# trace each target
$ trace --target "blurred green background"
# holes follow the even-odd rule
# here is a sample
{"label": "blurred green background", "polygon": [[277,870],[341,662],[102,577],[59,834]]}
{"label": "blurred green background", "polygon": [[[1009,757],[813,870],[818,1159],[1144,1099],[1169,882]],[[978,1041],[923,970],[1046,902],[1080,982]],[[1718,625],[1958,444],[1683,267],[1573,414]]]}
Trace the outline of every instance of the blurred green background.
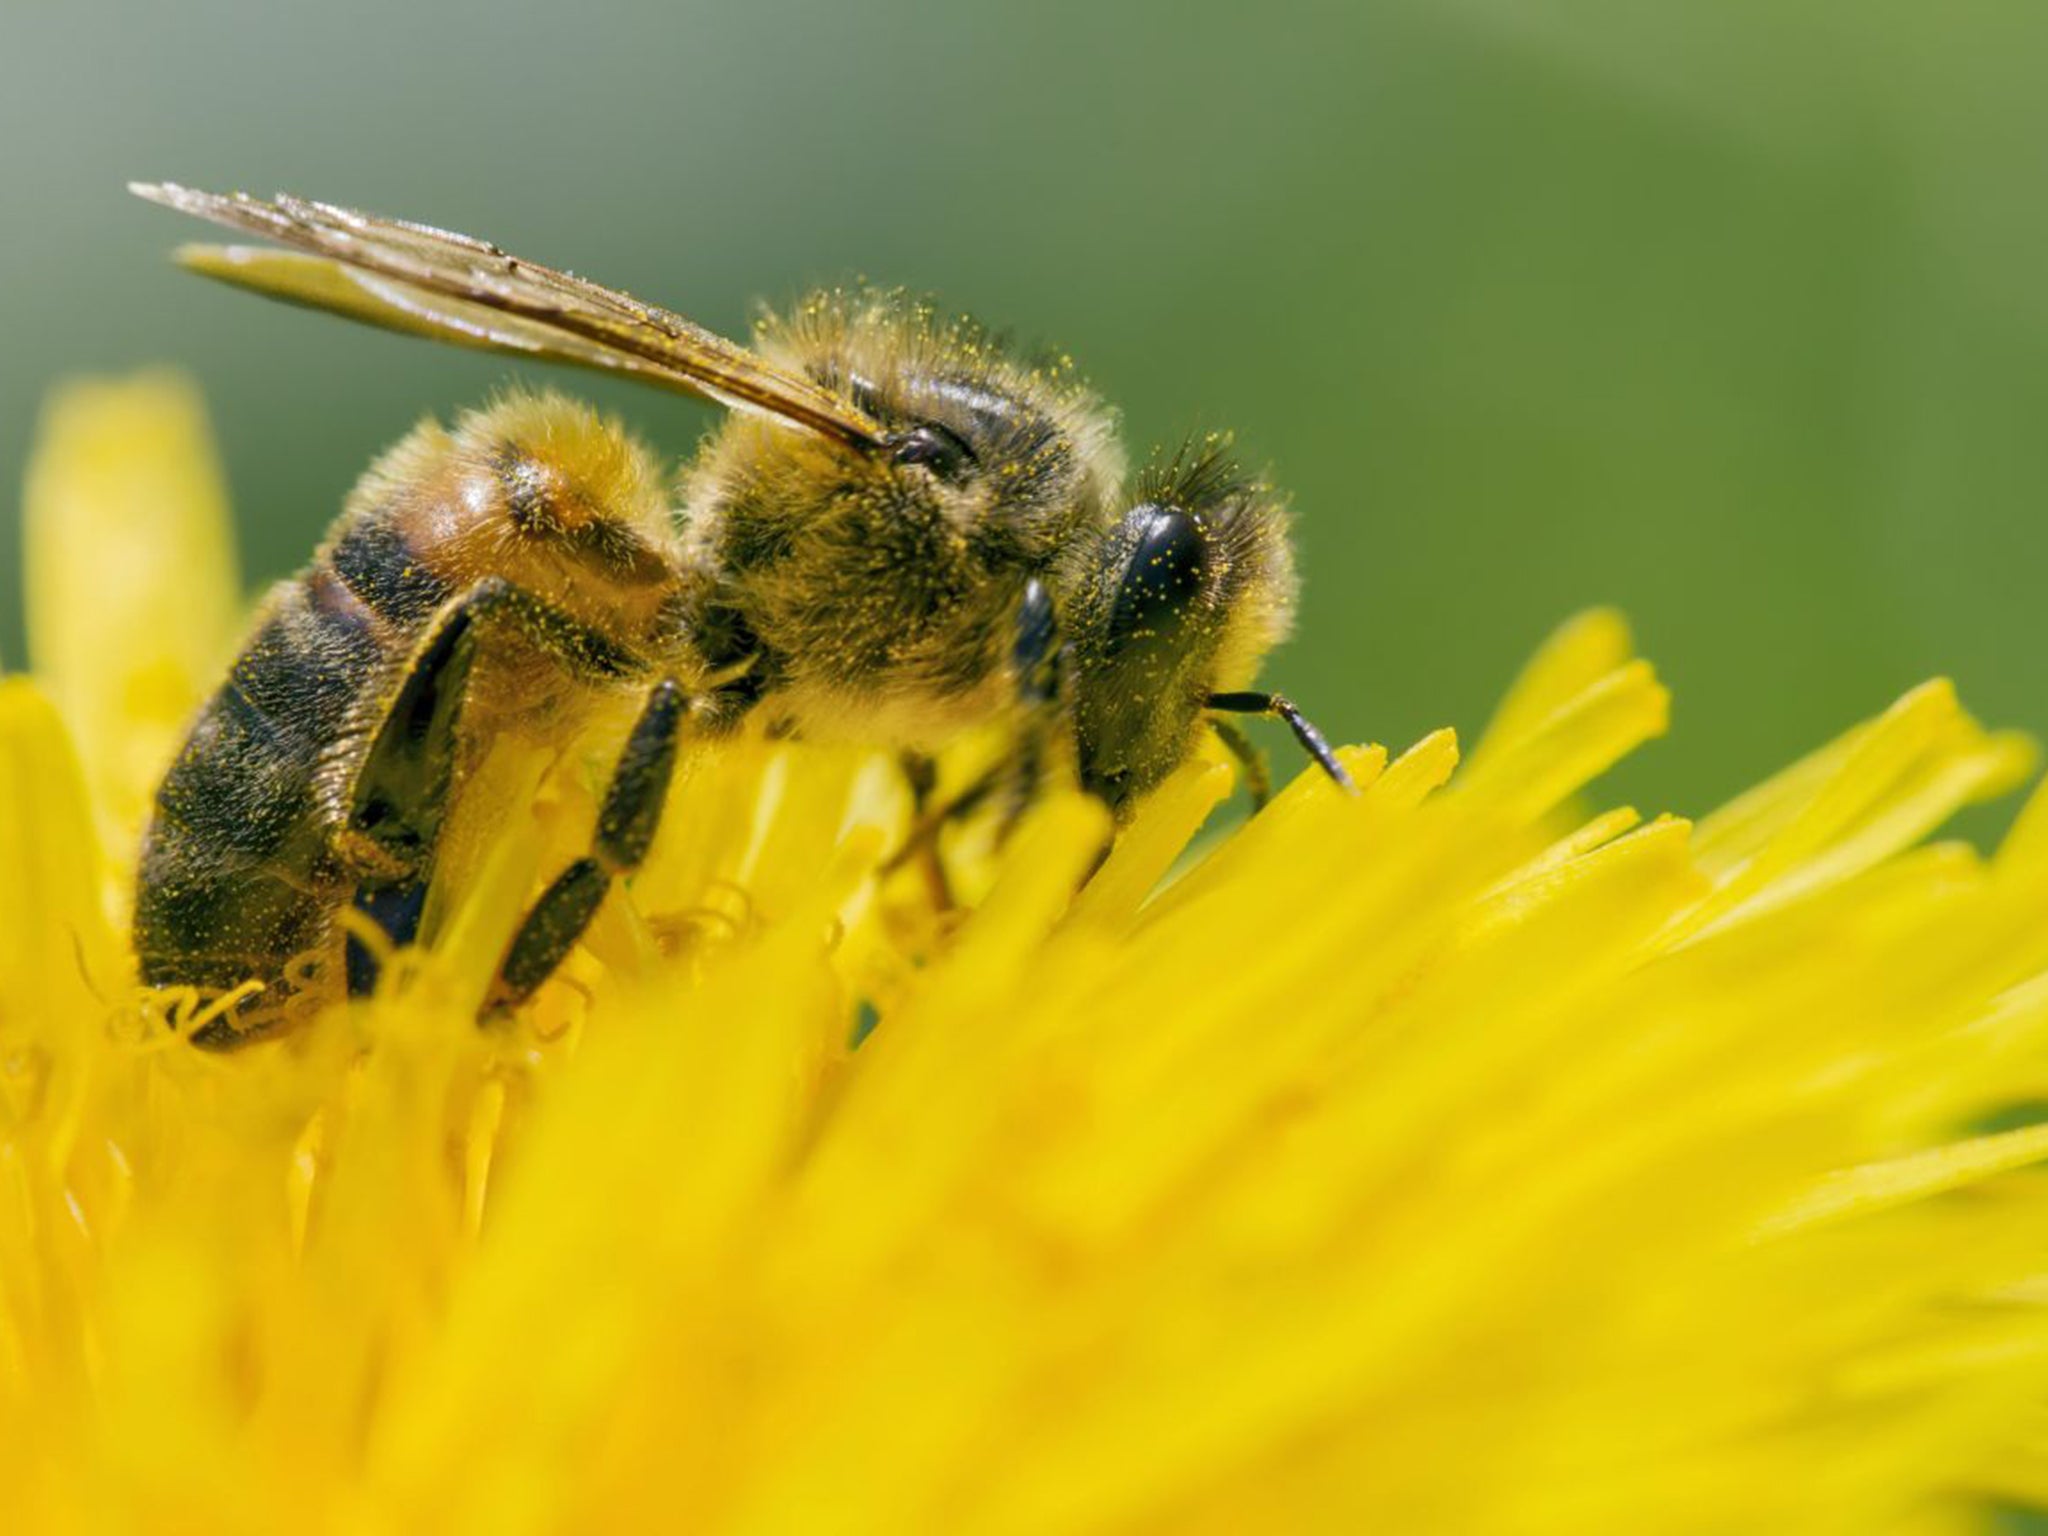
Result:
{"label": "blurred green background", "polygon": [[[61,375],[179,361],[210,394],[256,582],[300,562],[364,462],[420,415],[477,400],[513,369],[228,294],[172,271],[162,253],[201,230],[123,194],[129,177],[302,192],[467,229],[739,330],[753,302],[854,273],[912,286],[1074,354],[1146,446],[1221,425],[1295,493],[1308,585],[1301,635],[1269,671],[1338,736],[1405,742],[1440,722],[1474,728],[1534,641],[1583,604],[1620,604],[1677,691],[1676,737],[1623,770],[1622,789],[1649,805],[1697,810],[1935,672],[1954,673],[1981,714],[2048,733],[2048,519],[2048,177],[2048,7],[1966,1],[1938,8],[1793,0],[1130,5],[695,4],[647,0],[125,4],[0,0],[0,477],[16,485],[40,392]],[[693,406],[560,374],[681,455],[710,418]],[[0,657],[22,658],[14,496],[0,528]]]}

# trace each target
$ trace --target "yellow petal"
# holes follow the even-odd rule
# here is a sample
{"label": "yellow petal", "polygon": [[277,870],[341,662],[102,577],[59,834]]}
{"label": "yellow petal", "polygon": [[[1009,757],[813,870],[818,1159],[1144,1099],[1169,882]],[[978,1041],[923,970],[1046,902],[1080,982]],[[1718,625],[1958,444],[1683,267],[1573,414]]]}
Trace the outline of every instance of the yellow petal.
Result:
{"label": "yellow petal", "polygon": [[116,381],[76,382],[50,397],[29,462],[24,492],[25,570],[30,656],[34,670],[79,741],[113,846],[128,847],[145,819],[151,794],[201,699],[217,682],[244,618],[222,477],[200,399],[191,384],[175,372],[155,372]]}
{"label": "yellow petal", "polygon": [[[2048,1097],[2048,814],[2036,803],[1995,858],[1923,840],[1956,806],[2012,785],[2031,757],[1932,684],[1704,822],[1571,810],[1603,769],[1664,726],[1666,696],[1611,614],[1574,621],[1532,662],[1467,764],[1447,731],[1399,752],[1344,748],[1357,796],[1308,771],[1196,862],[1184,850],[1230,782],[1219,762],[1188,764],[1123,828],[1073,790],[1048,792],[1004,848],[978,826],[939,841],[963,904],[892,865],[911,830],[910,796],[887,755],[741,736],[689,754],[647,865],[617,885],[567,967],[515,1020],[478,1023],[476,1008],[535,889],[584,849],[631,701],[547,750],[510,740],[468,775],[442,842],[420,950],[396,958],[376,996],[328,1008],[294,1035],[220,1056],[163,1029],[169,999],[133,996],[105,906],[88,800],[56,710],[25,679],[0,682],[0,1109],[0,1480],[8,1528],[802,1532],[1364,1530],[1442,1533],[1960,1532],[1985,1519],[1984,1491],[2048,1501],[2048,1132],[1982,1128]],[[80,720],[95,772],[143,806],[140,768],[209,678],[190,632],[118,639],[184,682],[134,686],[115,641],[91,650],[42,597],[37,656]],[[136,501],[162,444],[106,402],[58,411],[38,469],[39,591],[76,590],[89,564],[71,543]],[[163,628],[179,589],[137,576],[129,610]]]}

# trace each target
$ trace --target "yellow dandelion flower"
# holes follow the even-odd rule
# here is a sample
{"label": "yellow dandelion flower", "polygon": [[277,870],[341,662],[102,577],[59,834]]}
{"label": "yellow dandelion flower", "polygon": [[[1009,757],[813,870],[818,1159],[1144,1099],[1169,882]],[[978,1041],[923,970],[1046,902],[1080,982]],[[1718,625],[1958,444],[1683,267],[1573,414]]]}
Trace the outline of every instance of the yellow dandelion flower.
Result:
{"label": "yellow dandelion flower", "polygon": [[[233,580],[219,504],[185,397],[165,384],[74,395],[52,415],[31,481],[35,676],[0,683],[0,1491],[9,1529],[847,1532],[1955,1532],[1986,1529],[1992,1505],[2047,1500],[2048,1126],[1989,1118],[2048,1093],[2048,800],[2037,799],[1994,855],[1924,839],[1959,805],[2015,786],[2031,750],[1979,727],[1933,683],[1700,823],[1573,811],[1589,780],[1665,724],[1665,696],[1611,615],[1568,625],[1529,666],[1467,762],[1450,736],[1347,753],[1357,798],[1307,775],[1239,831],[1189,860],[1186,847],[1232,783],[1222,762],[1194,762],[1162,789],[1087,883],[1103,817],[1079,797],[1049,798],[998,862],[973,914],[944,935],[882,866],[908,814],[884,767],[858,753],[740,741],[687,764],[653,859],[518,1025],[478,1029],[473,1010],[528,889],[592,813],[584,759],[492,761],[474,799],[534,809],[470,831],[426,940],[374,998],[227,1057],[191,1049],[131,989],[117,893],[167,724],[196,700]],[[81,604],[71,530],[150,557]]]}

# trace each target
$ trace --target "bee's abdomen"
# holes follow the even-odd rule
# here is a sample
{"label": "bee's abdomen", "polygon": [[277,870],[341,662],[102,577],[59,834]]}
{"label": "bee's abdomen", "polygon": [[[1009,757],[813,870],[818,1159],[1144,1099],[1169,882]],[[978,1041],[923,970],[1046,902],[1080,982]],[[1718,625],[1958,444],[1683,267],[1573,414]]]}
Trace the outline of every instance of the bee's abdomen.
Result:
{"label": "bee's abdomen", "polygon": [[324,567],[278,591],[267,617],[223,684],[203,708],[181,753],[161,784],[141,863],[134,928],[144,982],[223,988],[251,979],[274,982],[294,958],[321,947],[343,886],[330,862],[328,832],[318,790],[320,767],[346,729],[358,697],[380,677],[391,631]]}
{"label": "bee's abdomen", "polygon": [[428,565],[403,530],[387,517],[360,516],[350,521],[324,552],[326,566],[362,605],[385,623],[410,633],[421,629],[451,593],[451,584]]}

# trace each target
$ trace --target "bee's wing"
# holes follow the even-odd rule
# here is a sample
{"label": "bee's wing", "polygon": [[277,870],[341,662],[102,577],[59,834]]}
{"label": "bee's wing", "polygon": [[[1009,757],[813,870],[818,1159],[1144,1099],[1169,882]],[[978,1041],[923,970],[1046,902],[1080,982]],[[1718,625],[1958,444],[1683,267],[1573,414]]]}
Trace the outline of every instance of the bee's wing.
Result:
{"label": "bee's wing", "polygon": [[394,330],[460,344],[568,362],[703,396],[728,407],[760,411],[856,445],[878,445],[881,426],[840,396],[656,305],[520,258],[467,236],[289,197],[266,202],[240,194],[222,196],[171,185],[134,184],[130,190],[155,202],[293,247],[287,251],[235,246],[189,246],[178,252],[183,263],[208,276]]}

